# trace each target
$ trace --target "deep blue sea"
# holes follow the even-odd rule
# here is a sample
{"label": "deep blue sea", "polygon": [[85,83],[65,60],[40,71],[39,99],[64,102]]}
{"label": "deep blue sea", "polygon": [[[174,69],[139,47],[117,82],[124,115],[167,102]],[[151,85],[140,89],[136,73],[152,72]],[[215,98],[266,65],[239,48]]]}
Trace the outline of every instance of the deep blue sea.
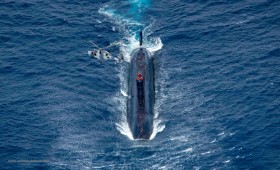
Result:
{"label": "deep blue sea", "polygon": [[[215,1],[163,0],[159,1],[147,0],[32,0],[0,0],[0,170],[43,169],[163,169],[174,170],[197,169],[280,169],[280,0],[223,0]],[[138,34],[139,30],[144,30],[144,45],[153,55],[155,64],[156,94],[154,129],[151,139],[146,141],[133,140],[126,120],[127,78],[131,51],[138,47]],[[121,55],[125,56],[125,62],[116,65],[113,61],[101,62],[87,55],[88,51],[94,49],[93,43],[101,48],[112,44],[116,45],[108,49],[114,56]]]}

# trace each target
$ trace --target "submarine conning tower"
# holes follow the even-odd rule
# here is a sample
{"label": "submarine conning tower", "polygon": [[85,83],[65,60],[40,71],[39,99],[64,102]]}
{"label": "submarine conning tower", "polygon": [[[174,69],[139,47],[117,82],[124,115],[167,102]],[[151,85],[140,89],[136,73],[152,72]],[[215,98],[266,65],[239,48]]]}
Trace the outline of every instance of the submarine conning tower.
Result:
{"label": "submarine conning tower", "polygon": [[132,57],[130,65],[129,74],[128,88],[129,100],[128,98],[127,117],[128,123],[134,139],[149,139],[153,131],[154,105],[154,69],[153,60],[150,56],[150,54],[146,48],[140,47],[132,52],[131,57]]}

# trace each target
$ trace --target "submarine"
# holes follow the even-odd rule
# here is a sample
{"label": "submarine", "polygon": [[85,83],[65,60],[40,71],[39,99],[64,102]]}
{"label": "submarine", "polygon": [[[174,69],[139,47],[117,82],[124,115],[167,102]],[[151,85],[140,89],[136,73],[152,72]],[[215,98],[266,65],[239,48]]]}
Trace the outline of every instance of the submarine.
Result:
{"label": "submarine", "polygon": [[153,132],[154,107],[155,101],[155,85],[154,66],[154,62],[149,51],[142,46],[143,38],[143,34],[144,33],[140,32],[140,47],[134,50],[131,54],[131,60],[129,68],[128,83],[128,89],[127,112],[127,119],[133,138],[141,140],[149,139]]}

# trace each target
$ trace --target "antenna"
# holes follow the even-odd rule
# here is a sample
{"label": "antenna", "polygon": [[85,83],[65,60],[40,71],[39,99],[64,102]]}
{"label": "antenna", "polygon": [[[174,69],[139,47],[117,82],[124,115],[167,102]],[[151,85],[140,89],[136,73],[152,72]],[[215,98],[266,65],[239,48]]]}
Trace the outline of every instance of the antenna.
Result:
{"label": "antenna", "polygon": [[140,32],[140,46],[142,46],[143,36],[143,34],[141,30]]}

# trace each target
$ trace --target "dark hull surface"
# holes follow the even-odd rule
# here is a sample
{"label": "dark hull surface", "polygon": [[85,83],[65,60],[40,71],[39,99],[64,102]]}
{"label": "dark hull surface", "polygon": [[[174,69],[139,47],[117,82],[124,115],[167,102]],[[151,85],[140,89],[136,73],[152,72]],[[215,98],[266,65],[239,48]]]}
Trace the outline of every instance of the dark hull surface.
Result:
{"label": "dark hull surface", "polygon": [[[149,139],[153,131],[154,106],[154,69],[153,60],[150,56],[149,52],[144,48],[139,48],[132,53],[132,59],[130,64],[128,88],[128,94],[129,96],[127,106],[127,118],[129,125],[131,131],[134,139]],[[139,73],[143,75],[143,79],[140,83],[137,79],[137,76]]]}

